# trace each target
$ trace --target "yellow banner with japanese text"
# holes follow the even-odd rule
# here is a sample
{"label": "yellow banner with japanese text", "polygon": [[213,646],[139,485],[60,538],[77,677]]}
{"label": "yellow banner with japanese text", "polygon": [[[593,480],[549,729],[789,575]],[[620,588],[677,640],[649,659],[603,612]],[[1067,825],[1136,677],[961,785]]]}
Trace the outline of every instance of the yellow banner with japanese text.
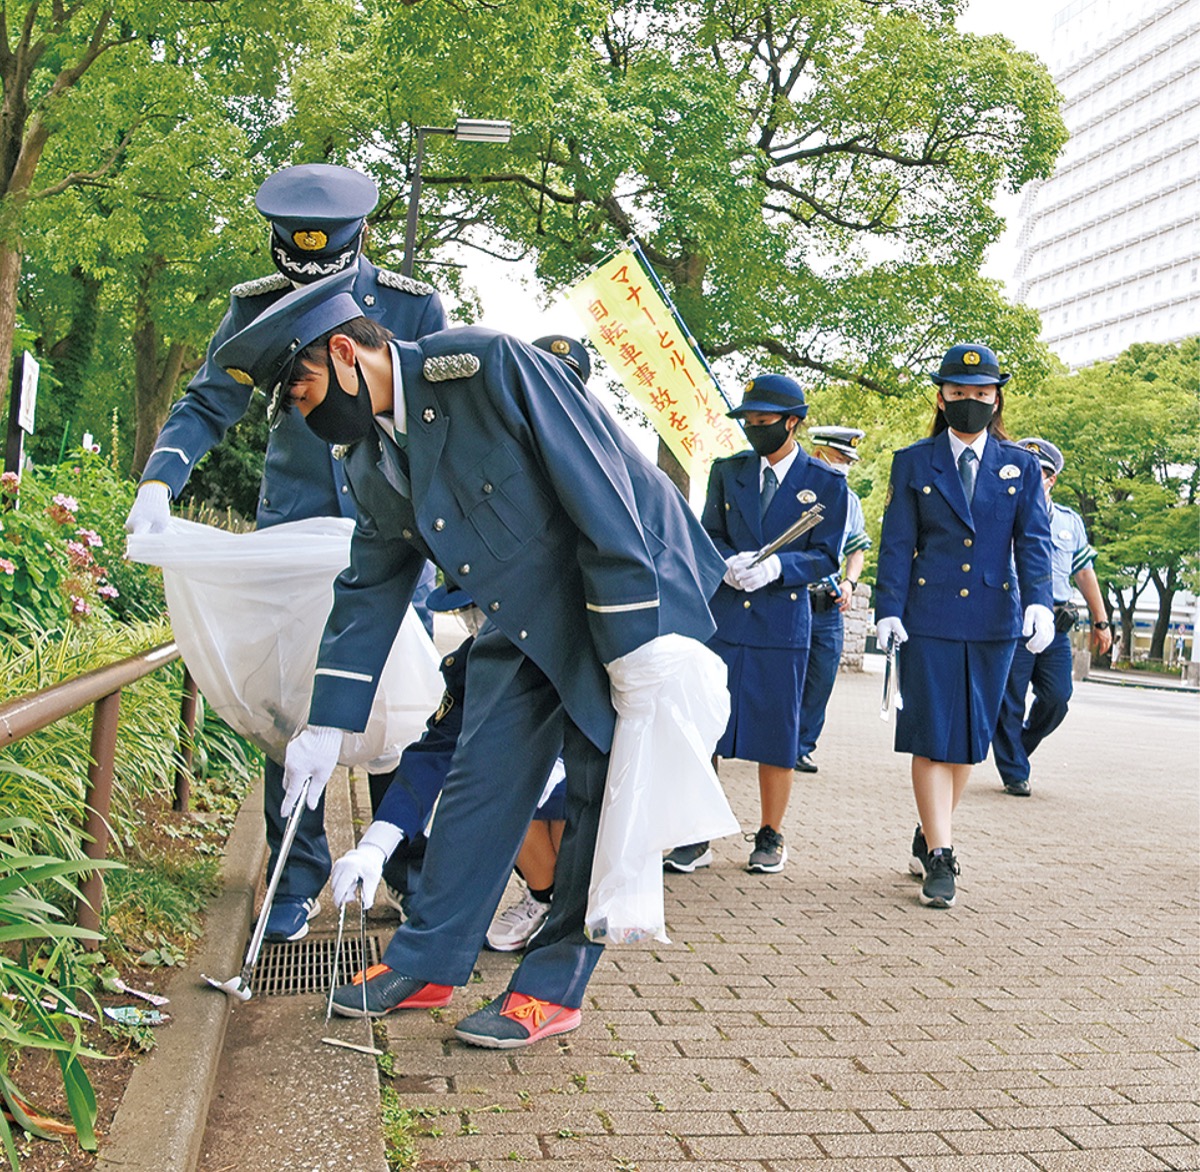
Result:
{"label": "yellow banner with japanese text", "polygon": [[568,294],[569,303],[582,320],[594,345],[644,412],[694,484],[704,482],[712,460],[744,449],[747,445],[740,427],[724,415],[729,407],[677,321],[632,251],[621,251],[580,281]]}

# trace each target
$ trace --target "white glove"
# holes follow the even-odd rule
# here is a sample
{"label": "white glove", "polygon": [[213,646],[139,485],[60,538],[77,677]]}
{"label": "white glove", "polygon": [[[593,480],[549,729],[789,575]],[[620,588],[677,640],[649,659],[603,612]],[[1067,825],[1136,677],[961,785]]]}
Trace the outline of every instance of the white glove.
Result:
{"label": "white glove", "polygon": [[331,775],[338,762],[344,730],[322,726],[309,726],[294,736],[287,746],[284,765],[284,796],[281,806],[281,814],[285,819],[292,813],[305,778],[311,778],[306,804],[310,810],[315,810]]}
{"label": "white glove", "polygon": [[762,588],[781,577],[782,573],[781,561],[777,555],[772,554],[756,565],[746,567],[738,572],[738,580],[741,588],[748,592],[756,591]]}
{"label": "white glove", "polygon": [[893,642],[898,646],[908,640],[907,633],[899,617],[886,617],[877,621],[876,626],[877,643],[886,651]]}
{"label": "white glove", "polygon": [[743,589],[739,579],[740,572],[745,569],[753,559],[755,555],[753,551],[743,551],[725,559],[727,568],[723,579],[726,584],[735,589]]}
{"label": "white glove", "polygon": [[375,821],[365,831],[358,845],[334,862],[330,882],[335,904],[339,908],[355,899],[359,882],[362,882],[362,900],[365,908],[371,908],[382,876],[383,866],[405,836],[400,828],[388,822]]}
{"label": "white glove", "polygon": [[1031,604],[1025,608],[1022,632],[1023,636],[1031,636],[1025,644],[1027,650],[1032,654],[1037,654],[1045,650],[1053,641],[1055,633],[1054,615],[1051,609],[1039,604]]}
{"label": "white glove", "polygon": [[130,534],[150,534],[164,532],[167,528],[171,517],[170,510],[170,491],[166,484],[158,481],[147,481],[140,485],[134,502],[124,524],[125,531]]}

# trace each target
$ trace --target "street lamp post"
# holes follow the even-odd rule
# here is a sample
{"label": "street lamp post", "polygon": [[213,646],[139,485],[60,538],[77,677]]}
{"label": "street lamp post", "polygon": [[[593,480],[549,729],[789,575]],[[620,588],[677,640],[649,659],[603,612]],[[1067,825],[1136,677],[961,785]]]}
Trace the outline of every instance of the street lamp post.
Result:
{"label": "street lamp post", "polygon": [[401,271],[404,276],[411,277],[413,272],[422,168],[426,134],[452,135],[457,141],[505,144],[510,141],[512,133],[511,122],[503,120],[463,119],[459,118],[453,127],[416,127],[417,145],[407,211],[404,255]]}

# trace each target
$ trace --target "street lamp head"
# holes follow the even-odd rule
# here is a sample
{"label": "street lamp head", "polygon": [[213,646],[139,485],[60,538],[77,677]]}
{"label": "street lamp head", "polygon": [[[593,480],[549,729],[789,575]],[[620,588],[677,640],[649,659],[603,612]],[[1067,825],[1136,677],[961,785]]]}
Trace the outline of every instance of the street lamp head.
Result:
{"label": "street lamp head", "polygon": [[512,139],[512,125],[510,121],[502,120],[468,119],[461,118],[456,120],[453,133],[456,141],[505,144]]}

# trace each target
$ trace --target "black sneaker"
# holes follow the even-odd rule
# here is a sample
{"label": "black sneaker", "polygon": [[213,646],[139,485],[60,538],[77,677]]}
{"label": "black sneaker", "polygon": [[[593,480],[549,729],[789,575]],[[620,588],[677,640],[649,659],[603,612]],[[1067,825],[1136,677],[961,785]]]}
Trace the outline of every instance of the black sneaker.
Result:
{"label": "black sneaker", "polygon": [[769,826],[763,826],[753,837],[754,849],[750,855],[746,870],[750,872],[763,873],[776,873],[782,871],[787,859],[787,851],[782,834]]}
{"label": "black sneaker", "polygon": [[955,876],[961,872],[952,848],[945,848],[939,853],[931,853],[928,858],[926,875],[920,895],[920,900],[923,905],[938,908],[950,908],[954,906],[956,895]]}
{"label": "black sneaker", "polygon": [[929,854],[925,838],[920,823],[914,832],[911,850],[911,857],[908,865],[910,873],[919,878],[924,878],[928,869]]}
{"label": "black sneaker", "polygon": [[690,873],[698,868],[709,866],[714,859],[708,841],[676,847],[663,858],[664,869],[682,873]]}
{"label": "black sneaker", "polygon": [[812,761],[811,756],[807,754],[802,754],[797,760],[794,766],[795,771],[803,773],[816,773],[819,771],[816,763]]}

